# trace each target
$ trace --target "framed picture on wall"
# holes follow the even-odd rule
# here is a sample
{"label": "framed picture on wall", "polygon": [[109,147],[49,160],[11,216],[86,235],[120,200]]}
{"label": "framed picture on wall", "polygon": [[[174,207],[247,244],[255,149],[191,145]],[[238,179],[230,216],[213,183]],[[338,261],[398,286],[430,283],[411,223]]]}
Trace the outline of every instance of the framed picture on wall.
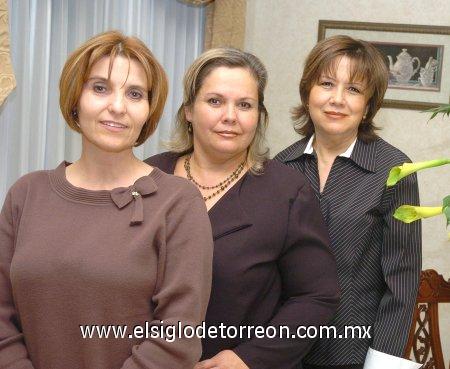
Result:
{"label": "framed picture on wall", "polygon": [[388,87],[383,104],[384,107],[424,110],[443,104],[448,104],[450,100],[450,26],[436,26],[378,23],[341,21],[325,20],[319,20],[318,40],[341,34],[370,42],[384,55],[386,64],[389,70],[389,80]]}

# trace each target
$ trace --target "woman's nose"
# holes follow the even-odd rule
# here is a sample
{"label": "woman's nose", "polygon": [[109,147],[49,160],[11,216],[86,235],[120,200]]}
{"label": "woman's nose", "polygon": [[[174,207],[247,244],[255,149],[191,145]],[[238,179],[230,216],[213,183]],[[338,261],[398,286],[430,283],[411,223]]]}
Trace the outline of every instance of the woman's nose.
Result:
{"label": "woman's nose", "polygon": [[224,115],[224,121],[231,123],[234,123],[236,120],[236,109],[234,105],[235,104],[230,103],[226,105]]}
{"label": "woman's nose", "polygon": [[119,114],[124,114],[126,111],[126,103],[124,93],[121,91],[119,91],[112,94],[110,103],[109,107],[109,111],[112,113]]}
{"label": "woman's nose", "polygon": [[337,87],[336,90],[335,88],[331,97],[332,102],[336,104],[342,104],[344,101],[344,89],[341,87]]}

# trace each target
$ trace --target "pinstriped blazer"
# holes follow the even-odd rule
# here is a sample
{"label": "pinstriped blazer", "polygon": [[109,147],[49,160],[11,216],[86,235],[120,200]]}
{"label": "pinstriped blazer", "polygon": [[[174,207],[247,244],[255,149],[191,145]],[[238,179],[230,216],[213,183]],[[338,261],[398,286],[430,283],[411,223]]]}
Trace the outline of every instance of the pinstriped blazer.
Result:
{"label": "pinstriped blazer", "polygon": [[415,175],[404,178],[394,187],[386,188],[385,183],[391,167],[410,161],[407,156],[380,138],[373,142],[365,143],[358,139],[349,158],[338,156],[333,165],[323,191],[319,192],[319,178],[315,154],[304,153],[309,138],[304,138],[278,154],[275,158],[304,173],[310,182],[320,202],[321,209],[328,227],[333,251],[337,261],[339,282],[341,289],[341,303],[332,324],[336,326],[339,335],[345,336],[345,325],[371,326],[370,331],[364,338],[319,339],[303,361],[318,365],[332,365],[363,364],[369,347],[388,354],[401,357],[405,348],[418,286],[421,264],[421,222],[405,224],[394,219],[392,215],[396,208],[403,204],[419,205],[417,179]]}

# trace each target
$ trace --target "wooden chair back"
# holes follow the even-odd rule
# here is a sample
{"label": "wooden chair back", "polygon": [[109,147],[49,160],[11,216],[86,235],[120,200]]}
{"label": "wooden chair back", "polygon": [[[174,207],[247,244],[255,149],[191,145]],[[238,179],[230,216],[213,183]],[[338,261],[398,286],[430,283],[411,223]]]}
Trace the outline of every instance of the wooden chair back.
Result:
{"label": "wooden chair back", "polygon": [[450,303],[450,281],[445,281],[442,275],[438,274],[435,270],[429,269],[421,272],[420,283],[416,306],[414,310],[413,319],[406,348],[404,357],[410,359],[412,350],[414,361],[425,365],[421,369],[446,369],[444,362],[440,337],[438,307],[438,303]]}

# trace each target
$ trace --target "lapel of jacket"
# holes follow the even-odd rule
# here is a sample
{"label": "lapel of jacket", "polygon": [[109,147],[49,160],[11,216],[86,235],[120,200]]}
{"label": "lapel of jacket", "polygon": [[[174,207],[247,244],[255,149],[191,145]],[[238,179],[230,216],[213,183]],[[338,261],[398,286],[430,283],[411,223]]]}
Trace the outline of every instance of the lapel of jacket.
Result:
{"label": "lapel of jacket", "polygon": [[209,214],[212,227],[214,241],[224,236],[251,226],[252,224],[248,216],[243,209],[240,200],[240,188],[243,182],[235,184],[240,187],[236,188],[232,188],[210,209]]}

